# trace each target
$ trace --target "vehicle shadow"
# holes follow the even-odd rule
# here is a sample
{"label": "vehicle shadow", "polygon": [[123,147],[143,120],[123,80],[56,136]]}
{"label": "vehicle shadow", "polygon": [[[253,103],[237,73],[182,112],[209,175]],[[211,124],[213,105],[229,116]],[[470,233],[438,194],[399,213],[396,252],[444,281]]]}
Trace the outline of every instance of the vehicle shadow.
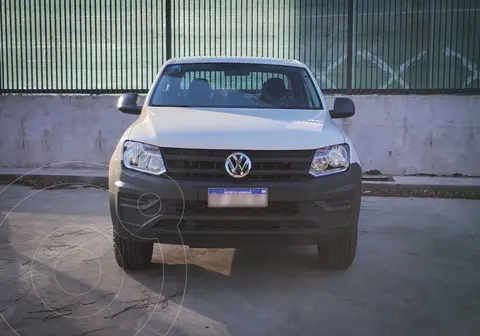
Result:
{"label": "vehicle shadow", "polygon": [[[180,320],[189,318],[190,314],[198,314],[223,326],[232,334],[274,334],[281,335],[294,333],[298,323],[295,319],[295,314],[299,314],[302,309],[299,297],[308,296],[310,291],[321,293],[343,275],[340,271],[321,271],[317,265],[316,247],[272,247],[267,246],[236,249],[193,249],[187,250],[187,263],[181,260],[181,251],[173,258],[163,252],[164,264],[157,254],[149,270],[129,273],[134,279],[154,292],[178,292],[183,285],[184,297],[175,297],[174,302],[182,305]],[[268,321],[271,314],[284,316],[282,318]],[[163,274],[163,284],[158,281],[159,274]],[[292,309],[298,311],[292,313]]]}

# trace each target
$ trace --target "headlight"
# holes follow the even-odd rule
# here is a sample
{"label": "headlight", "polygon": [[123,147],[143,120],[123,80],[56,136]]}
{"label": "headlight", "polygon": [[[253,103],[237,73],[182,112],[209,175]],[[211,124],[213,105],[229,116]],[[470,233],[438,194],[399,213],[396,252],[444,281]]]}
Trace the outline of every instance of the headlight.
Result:
{"label": "headlight", "polygon": [[346,144],[340,144],[321,148],[316,151],[313,158],[310,168],[309,173],[314,176],[320,176],[329,174],[337,172],[345,171],[349,166],[349,146]]}
{"label": "headlight", "polygon": [[125,166],[130,169],[153,174],[160,175],[166,172],[165,165],[159,148],[154,146],[142,143],[131,141],[127,141],[124,143],[123,156],[123,162]]}

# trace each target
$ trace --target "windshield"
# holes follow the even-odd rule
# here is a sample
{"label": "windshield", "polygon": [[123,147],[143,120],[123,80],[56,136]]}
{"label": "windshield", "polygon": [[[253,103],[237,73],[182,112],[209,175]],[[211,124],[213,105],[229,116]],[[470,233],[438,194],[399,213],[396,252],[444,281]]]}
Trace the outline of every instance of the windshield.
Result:
{"label": "windshield", "polygon": [[247,108],[294,109],[321,109],[322,105],[317,91],[311,78],[306,70],[300,67],[257,64],[235,63],[200,63],[198,64],[176,64],[167,66],[158,81],[148,105],[153,106],[198,107]]}

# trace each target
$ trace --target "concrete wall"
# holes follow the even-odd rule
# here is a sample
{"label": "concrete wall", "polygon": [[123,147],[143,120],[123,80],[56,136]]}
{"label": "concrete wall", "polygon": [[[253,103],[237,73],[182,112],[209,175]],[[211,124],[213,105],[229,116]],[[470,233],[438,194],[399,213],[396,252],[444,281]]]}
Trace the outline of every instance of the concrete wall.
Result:
{"label": "concrete wall", "polygon": [[[338,121],[354,141],[365,170],[377,169],[384,173],[398,175],[418,173],[450,174],[457,173],[480,176],[480,96],[352,96],[358,112],[353,118]],[[115,108],[117,96],[66,96],[52,95],[32,96],[10,95],[0,97],[0,167],[37,167],[64,162],[63,167],[84,167],[104,168],[118,139],[135,117],[119,113]],[[328,97],[331,107],[335,97]]]}

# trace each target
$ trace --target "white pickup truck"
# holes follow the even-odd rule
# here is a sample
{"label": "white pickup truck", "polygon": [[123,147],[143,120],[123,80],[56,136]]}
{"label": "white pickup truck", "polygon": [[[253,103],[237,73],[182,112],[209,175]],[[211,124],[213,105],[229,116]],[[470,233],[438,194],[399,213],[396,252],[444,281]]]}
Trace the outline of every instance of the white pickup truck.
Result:
{"label": "white pickup truck", "polygon": [[110,206],[114,232],[115,257],[119,266],[128,269],[144,268],[150,265],[154,243],[180,244],[195,247],[237,247],[255,245],[317,245],[319,266],[329,268],[346,269],[354,262],[357,244],[357,226],[360,209],[362,171],[358,156],[350,139],[331,119],[351,117],[355,112],[354,104],[349,98],[336,98],[333,109],[329,110],[325,99],[310,70],[299,61],[262,58],[203,58],[174,59],[167,61],[159,72],[142,106],[137,105],[138,94],[125,94],[119,99],[117,108],[122,112],[139,116],[125,132],[111,158],[109,173]]}

